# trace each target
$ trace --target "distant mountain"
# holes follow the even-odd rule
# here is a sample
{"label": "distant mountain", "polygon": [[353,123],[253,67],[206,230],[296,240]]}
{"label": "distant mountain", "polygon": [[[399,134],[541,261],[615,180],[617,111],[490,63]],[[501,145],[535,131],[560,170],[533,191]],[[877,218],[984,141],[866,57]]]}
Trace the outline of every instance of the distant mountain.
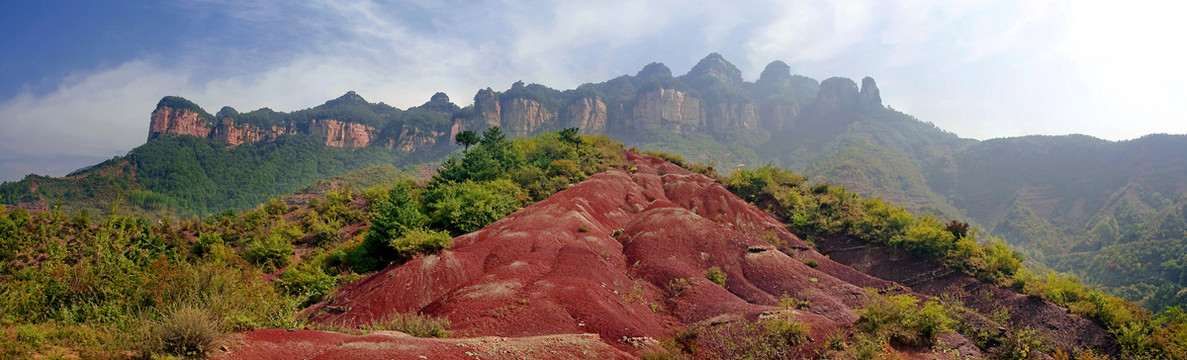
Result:
{"label": "distant mountain", "polygon": [[811,180],[843,185],[861,194],[880,197],[916,212],[971,222],[1019,247],[1031,258],[1050,267],[1072,273],[1155,309],[1168,304],[1187,304],[1187,212],[1187,135],[1155,135],[1116,143],[1085,136],[1034,136],[983,141],[963,138],[883,105],[875,79],[828,78],[822,81],[791,74],[789,65],[777,60],[768,65],[754,82],[745,81],[740,70],[718,54],[709,54],[684,75],[675,76],[663,63],[650,63],[636,73],[563,91],[518,81],[505,90],[479,89],[470,105],[458,106],[440,92],[423,105],[403,110],[380,103],[370,103],[354,92],[312,108],[288,113],[262,109],[241,113],[227,106],[213,115],[186,99],[171,96],[161,99],[151,117],[148,143],[123,156],[60,178],[31,176],[19,182],[0,184],[0,201],[27,207],[106,210],[121,197],[125,208],[178,209],[197,215],[250,207],[266,199],[354,169],[385,163],[401,165],[437,160],[456,148],[452,137],[461,131],[482,131],[496,125],[513,138],[574,127],[587,134],[607,134],[632,146],[677,153],[692,161],[711,163],[725,169],[771,163],[808,175]]}

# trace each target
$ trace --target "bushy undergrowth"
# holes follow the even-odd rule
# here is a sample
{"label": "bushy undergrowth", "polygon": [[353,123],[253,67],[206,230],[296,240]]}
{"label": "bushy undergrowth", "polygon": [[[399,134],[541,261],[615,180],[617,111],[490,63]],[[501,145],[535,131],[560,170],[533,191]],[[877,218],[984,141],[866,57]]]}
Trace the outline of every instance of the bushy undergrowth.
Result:
{"label": "bushy undergrowth", "polygon": [[664,341],[665,352],[653,352],[648,355],[654,358],[678,358],[683,357],[717,359],[802,359],[806,354],[797,352],[796,347],[809,342],[810,325],[799,320],[790,313],[780,313],[764,319],[742,320],[720,324],[700,325],[678,332],[674,338]]}
{"label": "bushy undergrowth", "polygon": [[938,334],[953,330],[954,320],[950,318],[943,306],[934,301],[928,301],[919,306],[919,298],[907,294],[890,296],[879,295],[875,292],[871,292],[871,300],[864,309],[859,310],[860,317],[855,323],[858,329],[879,339],[888,340],[891,344],[918,347],[930,345]]}
{"label": "bushy undergrowth", "polygon": [[840,187],[827,184],[808,185],[803,177],[769,166],[753,169],[739,169],[722,181],[731,191],[783,220],[791,230],[808,242],[833,236],[843,236],[903,249],[922,257],[935,260],[985,281],[1049,300],[1066,307],[1077,315],[1093,320],[1109,331],[1120,343],[1125,354],[1139,358],[1172,359],[1187,354],[1187,314],[1175,306],[1156,316],[1132,303],[1081,284],[1074,279],[1054,274],[1040,275],[1022,266],[1022,257],[1000,239],[978,237],[976,230],[958,221],[945,222],[930,216],[917,217],[903,209],[876,198],[863,198]]}
{"label": "bushy undergrowth", "polygon": [[[199,355],[209,349],[204,339],[221,337],[222,333],[260,328],[292,328],[304,326],[295,316],[299,309],[326,300],[335,289],[392,262],[449,248],[452,237],[483,226],[594,173],[621,164],[621,146],[605,137],[547,134],[534,138],[507,140],[492,129],[482,143],[446,162],[441,175],[422,185],[407,179],[383,183],[398,185],[358,190],[329,186],[321,196],[306,197],[307,203],[274,198],[254,209],[238,213],[227,211],[199,221],[164,217],[159,221],[116,214],[94,221],[83,212],[72,217],[61,211],[39,213],[0,207],[0,339],[0,355],[4,358],[28,358],[37,355],[53,356],[56,352],[75,353],[85,358],[123,357],[125,353],[149,358],[158,354]],[[402,317],[376,326],[429,336],[443,336],[448,320]]]}

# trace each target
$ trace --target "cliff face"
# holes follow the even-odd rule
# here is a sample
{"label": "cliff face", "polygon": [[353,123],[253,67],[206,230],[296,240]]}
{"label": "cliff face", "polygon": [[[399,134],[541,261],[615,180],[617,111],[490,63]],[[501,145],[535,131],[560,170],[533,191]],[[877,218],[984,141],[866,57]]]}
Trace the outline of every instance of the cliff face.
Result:
{"label": "cliff face", "polygon": [[159,107],[151,114],[150,129],[148,139],[150,140],[163,135],[189,135],[206,138],[211,134],[211,128],[207,121],[200,116],[197,112],[187,109],[175,109],[171,107]]}
{"label": "cliff face", "polygon": [[[397,137],[386,139],[385,147],[389,149],[397,149],[405,151],[413,151],[415,150],[429,148],[437,144],[438,139],[442,137],[446,133],[429,130],[422,130],[416,127],[404,125]],[[447,141],[452,139],[456,133],[452,133]]]}
{"label": "cliff face", "polygon": [[274,140],[280,136],[288,134],[293,132],[287,127],[273,125],[267,129],[263,129],[246,124],[237,125],[233,119],[224,117],[213,131],[210,138],[225,142],[231,146],[237,146],[246,143],[250,143],[260,141],[269,141]]}
{"label": "cliff face", "polygon": [[566,108],[564,128],[578,127],[583,134],[602,133],[606,132],[608,114],[606,105],[600,99],[595,97],[591,98],[587,97],[574,102]]}
{"label": "cliff face", "polygon": [[474,98],[474,116],[468,116],[454,117],[450,132],[450,140],[458,133],[465,131],[475,131],[480,132],[488,128],[501,125],[501,108],[497,96],[493,90],[489,88],[478,91]]}
{"label": "cliff face", "polygon": [[326,146],[344,148],[359,148],[364,147],[371,143],[374,136],[375,130],[373,127],[361,124],[331,119],[313,120],[310,125],[309,130],[310,134],[322,140]]}
{"label": "cliff face", "polygon": [[703,126],[700,100],[681,91],[663,88],[640,94],[637,98],[628,128],[636,130],[651,130],[664,129],[677,132],[688,131],[693,131]]}
{"label": "cliff face", "polygon": [[734,101],[724,101],[706,107],[706,123],[708,130],[715,132],[721,132],[733,129],[757,129],[759,123],[754,103],[749,101],[742,102]]}
{"label": "cliff face", "polygon": [[540,129],[547,124],[552,124],[556,117],[556,115],[536,101],[531,99],[521,98],[515,98],[504,101],[501,105],[502,109],[501,117],[502,121],[501,126],[504,132],[510,135],[519,136],[527,136]]}
{"label": "cliff face", "polygon": [[770,103],[762,107],[759,112],[760,126],[771,131],[780,131],[794,127],[795,120],[800,115],[801,109],[799,104],[793,102]]}

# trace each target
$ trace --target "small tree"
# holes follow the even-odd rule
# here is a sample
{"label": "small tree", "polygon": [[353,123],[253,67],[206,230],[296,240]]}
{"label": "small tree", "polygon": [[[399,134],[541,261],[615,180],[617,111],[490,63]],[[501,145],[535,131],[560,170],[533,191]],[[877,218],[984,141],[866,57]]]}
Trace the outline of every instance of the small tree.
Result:
{"label": "small tree", "polygon": [[559,132],[559,137],[561,141],[566,143],[573,144],[579,144],[583,141],[578,134],[579,128],[575,127],[570,128],[565,128]]}
{"label": "small tree", "polygon": [[484,131],[482,138],[480,141],[483,145],[491,145],[500,144],[506,141],[506,137],[499,126],[494,126]]}
{"label": "small tree", "polygon": [[480,139],[477,133],[471,130],[467,130],[458,133],[455,137],[455,141],[459,144],[463,145],[467,151],[469,147],[479,143]]}

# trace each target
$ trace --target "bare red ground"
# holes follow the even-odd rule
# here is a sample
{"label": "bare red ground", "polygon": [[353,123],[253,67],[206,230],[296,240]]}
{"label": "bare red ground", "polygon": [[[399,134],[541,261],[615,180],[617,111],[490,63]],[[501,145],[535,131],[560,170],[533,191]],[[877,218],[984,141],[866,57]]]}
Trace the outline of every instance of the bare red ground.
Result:
{"label": "bare red ground", "polygon": [[[601,173],[475,232],[454,239],[454,247],[435,255],[419,256],[403,264],[394,265],[339,289],[332,302],[310,308],[312,322],[347,327],[366,324],[398,313],[417,312],[451,319],[454,336],[495,336],[530,342],[527,337],[562,334],[596,334],[606,345],[638,354],[635,338],[670,338],[674,330],[692,325],[756,318],[762,312],[779,310],[781,296],[808,300],[809,308],[792,314],[810,325],[812,339],[825,339],[830,332],[857,319],[852,310],[862,307],[869,297],[862,287],[902,292],[897,284],[871,277],[820,255],[786,230],[783,225],[712,180],[651,156],[629,153],[625,154],[638,171],[613,170]],[[269,349],[296,341],[312,349],[337,345],[339,341],[384,342],[387,338],[306,331],[298,332],[260,331],[247,334],[244,341],[230,350],[234,358],[285,358]],[[338,358],[383,354],[410,355],[414,348],[379,347],[335,353]],[[724,287],[707,280],[704,273],[714,266],[728,274]],[[427,349],[459,341],[400,339]],[[778,250],[763,238],[787,243],[792,256]],[[824,345],[822,340],[805,345],[806,352]],[[814,268],[805,264],[810,258],[818,264]]]}
{"label": "bare red ground", "polygon": [[633,359],[631,355],[602,342],[595,334],[558,335],[518,338],[485,337],[461,339],[439,339],[417,338],[398,332],[376,332],[364,335],[352,335],[332,332],[314,331],[287,331],[279,329],[270,329],[244,333],[231,340],[230,351],[215,350],[212,359],[305,359],[309,360],[398,359],[520,359],[528,358],[549,359]]}

